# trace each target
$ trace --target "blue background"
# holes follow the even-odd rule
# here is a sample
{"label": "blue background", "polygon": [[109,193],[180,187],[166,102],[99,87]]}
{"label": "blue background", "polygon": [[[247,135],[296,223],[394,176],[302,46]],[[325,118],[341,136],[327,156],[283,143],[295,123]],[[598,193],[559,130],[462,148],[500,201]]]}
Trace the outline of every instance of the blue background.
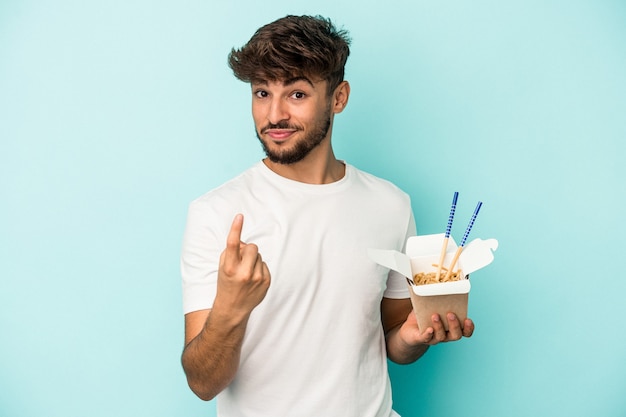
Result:
{"label": "blue background", "polygon": [[485,202],[470,237],[496,238],[501,242],[493,264],[474,275],[469,314],[478,324],[473,338],[434,348],[417,364],[391,367],[395,407],[403,416],[621,416],[626,414],[626,337],[624,329],[626,281],[623,264],[626,114],[626,4],[622,1],[328,1],[154,1],[1,1],[0,8],[0,416],[213,416],[214,404],[197,400],[187,388],[179,361],[184,336],[178,258],[188,202],[258,161],[263,156],[252,129],[248,86],[234,79],[225,62],[231,47],[244,44],[258,26],[288,14],[324,14],[351,31],[354,42],[346,73],[353,89],[348,109],[337,117],[334,139],[337,156],[399,185],[411,195],[420,233],[440,233],[445,227],[452,192],[461,192],[453,236],[458,240],[477,200]]}

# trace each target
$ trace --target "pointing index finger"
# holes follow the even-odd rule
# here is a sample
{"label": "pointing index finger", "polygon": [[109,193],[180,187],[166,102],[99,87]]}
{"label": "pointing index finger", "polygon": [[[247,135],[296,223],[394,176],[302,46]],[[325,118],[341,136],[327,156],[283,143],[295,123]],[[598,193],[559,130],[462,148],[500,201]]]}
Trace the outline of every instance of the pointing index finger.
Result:
{"label": "pointing index finger", "polygon": [[243,214],[237,214],[234,219],[231,226],[229,233],[227,237],[226,248],[226,254],[227,258],[238,260],[240,259],[240,252],[241,234],[243,226]]}

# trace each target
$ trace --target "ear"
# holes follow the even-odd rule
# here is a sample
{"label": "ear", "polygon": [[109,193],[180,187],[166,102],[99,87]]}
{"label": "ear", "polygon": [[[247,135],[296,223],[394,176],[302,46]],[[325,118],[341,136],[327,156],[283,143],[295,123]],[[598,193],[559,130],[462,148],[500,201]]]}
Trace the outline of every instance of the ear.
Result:
{"label": "ear", "polygon": [[349,97],[350,93],[350,84],[346,81],[342,81],[336,88],[333,94],[332,100],[333,113],[337,114],[342,112],[345,108],[348,102]]}

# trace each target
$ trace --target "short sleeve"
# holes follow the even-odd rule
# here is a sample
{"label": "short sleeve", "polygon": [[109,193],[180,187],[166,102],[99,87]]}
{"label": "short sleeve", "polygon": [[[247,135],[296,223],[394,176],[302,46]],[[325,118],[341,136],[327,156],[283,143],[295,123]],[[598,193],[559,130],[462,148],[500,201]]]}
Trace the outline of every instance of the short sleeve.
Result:
{"label": "short sleeve", "polygon": [[217,277],[220,253],[224,249],[220,247],[218,235],[212,226],[212,212],[208,204],[201,200],[195,200],[190,204],[183,239],[180,263],[182,282],[183,308],[184,314],[195,311],[212,308],[216,293],[217,285]]}
{"label": "short sleeve", "polygon": [[[396,271],[390,270],[388,277],[386,290],[383,295],[384,298],[399,299],[409,298],[409,288],[406,277]],[[406,242],[409,237],[416,235],[416,225],[414,216],[412,210],[410,210],[410,215],[401,251],[404,252],[406,248]]]}

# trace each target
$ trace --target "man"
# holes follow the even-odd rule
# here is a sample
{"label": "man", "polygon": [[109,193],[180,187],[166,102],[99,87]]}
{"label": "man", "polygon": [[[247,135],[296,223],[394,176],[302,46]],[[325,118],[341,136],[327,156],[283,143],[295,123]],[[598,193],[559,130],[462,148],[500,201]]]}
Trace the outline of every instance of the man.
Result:
{"label": "man", "polygon": [[260,28],[243,48],[230,52],[229,63],[236,77],[252,85],[252,112],[257,134],[267,157],[240,175],[191,203],[181,261],[185,318],[185,345],[182,361],[190,388],[204,401],[217,397],[218,416],[317,416],[393,417],[387,358],[399,363],[410,363],[422,356],[430,345],[471,336],[474,326],[470,320],[461,323],[451,314],[449,332],[444,331],[440,317],[434,314],[431,328],[419,329],[412,311],[405,278],[374,263],[367,256],[368,247],[402,250],[407,237],[416,233],[409,197],[392,184],[361,171],[335,157],[331,143],[334,116],[346,108],[351,88],[344,78],[344,68],[349,52],[349,36],[322,17],[288,16]]}

